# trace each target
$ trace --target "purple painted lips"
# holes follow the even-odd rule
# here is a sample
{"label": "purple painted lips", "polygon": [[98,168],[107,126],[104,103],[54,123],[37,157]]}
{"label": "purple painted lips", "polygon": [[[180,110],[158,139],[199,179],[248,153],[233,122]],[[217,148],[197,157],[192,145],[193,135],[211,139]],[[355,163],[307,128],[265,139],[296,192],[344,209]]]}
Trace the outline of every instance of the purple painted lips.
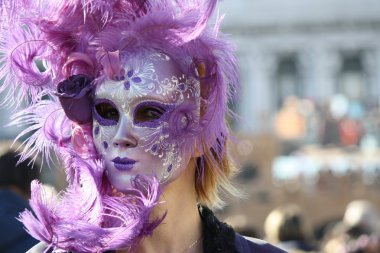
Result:
{"label": "purple painted lips", "polygon": [[117,157],[112,160],[116,169],[122,171],[127,171],[131,170],[136,162],[137,161],[127,158],[123,158]]}

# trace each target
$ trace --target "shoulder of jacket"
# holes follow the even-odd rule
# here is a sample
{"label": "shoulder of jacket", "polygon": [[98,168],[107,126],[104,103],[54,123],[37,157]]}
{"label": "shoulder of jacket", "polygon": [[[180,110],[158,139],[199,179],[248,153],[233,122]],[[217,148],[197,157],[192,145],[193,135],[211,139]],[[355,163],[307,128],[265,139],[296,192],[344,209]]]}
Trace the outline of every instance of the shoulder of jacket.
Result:
{"label": "shoulder of jacket", "polygon": [[249,253],[253,252],[268,253],[285,253],[287,252],[263,240],[257,239],[258,238],[245,237],[237,233],[236,232],[235,240],[236,246],[238,249],[240,253]]}

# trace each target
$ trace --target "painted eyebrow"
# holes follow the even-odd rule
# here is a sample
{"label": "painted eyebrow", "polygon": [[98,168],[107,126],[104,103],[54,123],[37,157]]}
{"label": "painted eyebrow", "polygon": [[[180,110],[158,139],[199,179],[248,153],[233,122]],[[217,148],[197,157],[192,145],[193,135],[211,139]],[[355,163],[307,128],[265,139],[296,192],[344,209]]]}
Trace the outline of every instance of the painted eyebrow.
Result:
{"label": "painted eyebrow", "polygon": [[174,107],[177,105],[174,103],[170,103],[164,102],[160,100],[150,99],[144,99],[143,101],[139,101],[134,107],[137,107],[143,105],[158,105],[164,108]]}

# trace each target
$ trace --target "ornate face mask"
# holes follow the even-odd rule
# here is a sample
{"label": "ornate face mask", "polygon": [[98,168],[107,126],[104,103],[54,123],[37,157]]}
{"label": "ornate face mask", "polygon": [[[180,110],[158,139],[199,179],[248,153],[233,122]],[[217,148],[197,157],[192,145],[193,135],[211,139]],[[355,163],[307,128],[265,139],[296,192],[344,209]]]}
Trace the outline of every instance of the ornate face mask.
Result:
{"label": "ornate face mask", "polygon": [[199,81],[180,72],[175,63],[169,56],[161,53],[152,53],[142,57],[128,57],[124,66],[124,76],[121,81],[107,80],[97,87],[95,94],[93,131],[94,141],[97,149],[105,161],[106,167],[106,172],[111,183],[120,192],[127,191],[130,186],[130,180],[139,174],[157,176],[161,183],[167,183],[173,180],[186,168],[194,149],[195,143],[196,130],[199,124],[200,86]]}

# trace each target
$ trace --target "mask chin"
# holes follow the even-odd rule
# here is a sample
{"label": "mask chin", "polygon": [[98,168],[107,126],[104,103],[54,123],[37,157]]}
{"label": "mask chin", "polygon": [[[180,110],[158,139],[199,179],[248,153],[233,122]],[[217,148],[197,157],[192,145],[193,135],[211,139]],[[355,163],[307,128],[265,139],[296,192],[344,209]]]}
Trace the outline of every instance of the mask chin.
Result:
{"label": "mask chin", "polygon": [[[172,163],[168,166],[166,168],[161,175],[158,176],[160,184],[163,186],[167,186],[168,185],[177,179],[188,167],[190,160],[191,156],[186,154],[182,154],[184,153],[183,151],[181,155],[178,159],[180,160],[180,162],[176,161],[172,161]],[[176,166],[172,164],[177,164]]]}

